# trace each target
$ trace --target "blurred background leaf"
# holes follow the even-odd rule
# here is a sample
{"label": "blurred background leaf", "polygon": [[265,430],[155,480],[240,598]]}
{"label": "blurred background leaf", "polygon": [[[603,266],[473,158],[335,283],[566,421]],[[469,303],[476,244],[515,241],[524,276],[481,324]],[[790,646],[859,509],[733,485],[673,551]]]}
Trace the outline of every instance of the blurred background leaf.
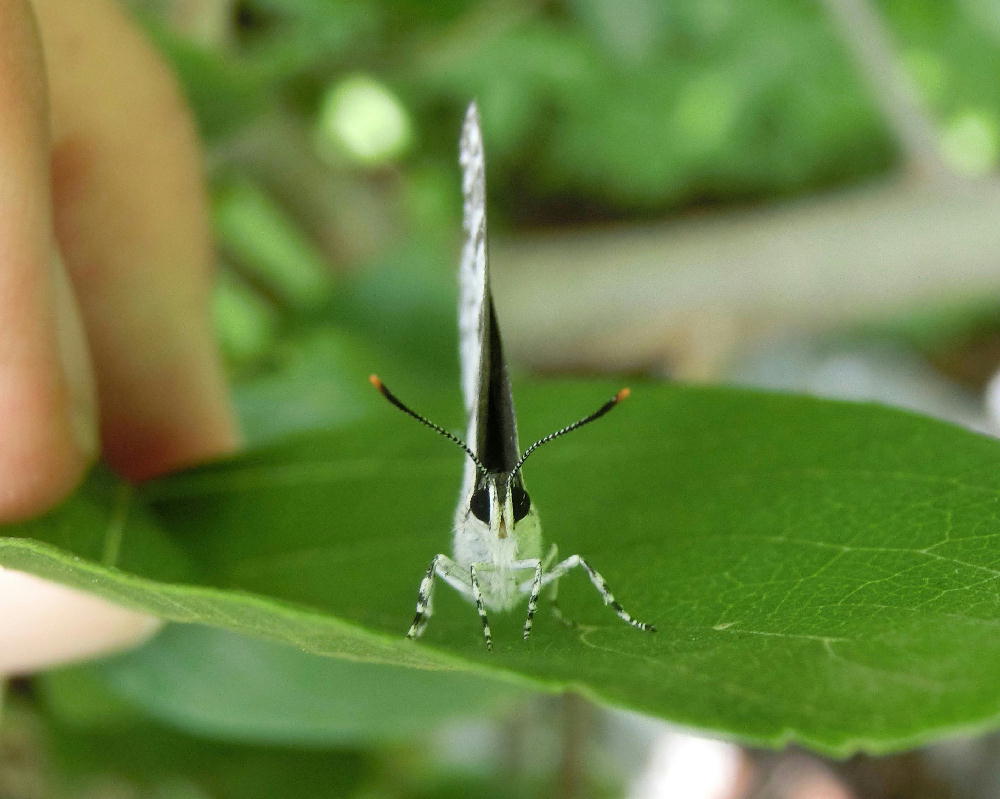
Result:
{"label": "blurred background leaf", "polygon": [[51,707],[63,717],[81,723],[108,715],[108,707],[125,705],[173,727],[218,740],[291,746],[360,746],[404,740],[454,717],[480,717],[512,704],[523,692],[506,684],[459,672],[434,672],[324,658],[283,645],[244,637],[228,631],[192,625],[170,625],[146,646],[104,662],[56,672],[45,677],[44,688]]}

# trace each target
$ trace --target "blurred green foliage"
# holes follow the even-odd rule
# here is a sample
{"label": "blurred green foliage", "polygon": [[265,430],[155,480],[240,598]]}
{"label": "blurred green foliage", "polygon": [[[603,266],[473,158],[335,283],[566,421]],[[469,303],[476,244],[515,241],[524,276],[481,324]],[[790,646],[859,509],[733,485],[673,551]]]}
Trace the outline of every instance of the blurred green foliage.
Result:
{"label": "blurred green foliage", "polygon": [[[229,14],[213,36],[186,36],[221,4],[132,0],[134,7],[174,66],[198,118],[212,166],[217,229],[226,270],[216,310],[222,342],[237,377],[279,375],[290,345],[314,340],[318,328],[372,339],[376,351],[413,357],[436,378],[453,350],[451,319],[460,208],[455,154],[458,124],[467,101],[477,98],[484,117],[492,230],[660,216],[703,205],[758,201],[862,181],[893,169],[898,152],[823,4],[793,0],[638,0],[623,5],[612,0],[449,0],[440,3],[370,0],[235,0],[221,5]],[[895,39],[901,62],[942,128],[945,146],[972,170],[989,169],[1000,151],[1000,86],[994,79],[1000,48],[1000,12],[985,0],[885,0],[876,4]],[[351,86],[372,87],[349,98],[354,119],[347,139],[340,139],[337,103]],[[373,142],[403,124],[379,156],[352,150],[367,126]]]}
{"label": "blurred green foliage", "polygon": [[[186,45],[169,48],[210,142],[250,115],[219,124],[218,104],[205,88],[205,61],[212,63],[208,78],[239,77],[226,94],[251,97],[254,104],[293,107],[307,118],[316,115],[322,90],[352,72],[365,71],[392,88],[420,131],[419,155],[449,169],[454,160],[455,129],[463,107],[474,96],[482,106],[497,211],[525,223],[567,217],[573,205],[607,217],[656,212],[694,202],[774,195],[874,174],[891,164],[892,146],[819,4],[757,0],[738,3],[688,0],[668,4],[647,0],[622,5],[609,0],[573,0],[561,3],[442,3],[324,2],[320,0],[254,0],[238,4],[241,22],[233,49],[209,54]],[[915,12],[903,5],[891,10],[910,26]],[[981,64],[980,80],[992,74]]]}
{"label": "blurred green foliage", "polygon": [[[497,209],[524,223],[568,214],[570,205],[615,217],[674,208],[693,202],[778,195],[820,185],[837,184],[882,171],[891,164],[893,149],[845,50],[819,4],[780,0],[678,0],[527,2],[384,3],[377,0],[245,0],[237,5],[239,20],[233,48],[210,51],[176,43],[168,47],[210,142],[248,121],[253,112],[226,115],[227,124],[220,124],[220,101],[251,97],[253,109],[284,104],[307,117],[316,115],[322,90],[352,72],[365,71],[392,88],[420,131],[419,159],[433,158],[447,169],[453,161],[456,122],[466,101],[475,96],[482,106]],[[994,78],[1000,28],[995,9],[983,2],[907,2],[881,3],[908,68],[934,110],[945,120],[971,105],[1000,111],[1000,91]],[[518,193],[498,190],[516,180]]]}

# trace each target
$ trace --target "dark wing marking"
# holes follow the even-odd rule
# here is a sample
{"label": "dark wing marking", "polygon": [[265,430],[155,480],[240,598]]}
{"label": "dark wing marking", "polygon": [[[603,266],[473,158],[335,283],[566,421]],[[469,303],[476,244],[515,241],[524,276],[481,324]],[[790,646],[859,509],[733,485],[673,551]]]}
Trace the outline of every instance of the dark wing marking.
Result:
{"label": "dark wing marking", "polygon": [[[464,242],[459,273],[460,286],[459,309],[460,355],[463,394],[469,423],[467,442],[489,471],[510,471],[519,457],[513,400],[499,330],[490,292],[486,244],[485,160],[477,107],[474,103],[469,106],[462,129],[459,159],[462,170]],[[475,485],[477,472],[470,461],[466,466],[463,495],[467,496]]]}
{"label": "dark wing marking", "polygon": [[484,372],[479,396],[486,400],[480,403],[480,414],[476,440],[477,455],[490,472],[510,472],[519,460],[516,419],[508,370],[503,354],[502,342],[496,313],[487,282],[487,323],[483,338],[484,358],[489,366]]}

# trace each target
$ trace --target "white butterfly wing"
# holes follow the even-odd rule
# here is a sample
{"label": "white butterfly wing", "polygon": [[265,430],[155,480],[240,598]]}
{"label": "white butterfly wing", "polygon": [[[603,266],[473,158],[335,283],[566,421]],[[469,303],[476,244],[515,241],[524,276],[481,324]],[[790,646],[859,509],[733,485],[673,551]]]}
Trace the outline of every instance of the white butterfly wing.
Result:
{"label": "white butterfly wing", "polygon": [[[490,472],[506,472],[512,469],[519,456],[512,392],[496,315],[491,296],[486,246],[485,167],[483,144],[477,108],[473,102],[467,111],[460,142],[460,164],[462,169],[464,242],[460,267],[459,329],[462,386],[468,420],[467,443]],[[473,487],[476,473],[474,464],[470,460],[466,465],[462,496],[467,498]]]}
{"label": "white butterfly wing", "polygon": [[[477,430],[481,414],[482,374],[488,365],[484,363],[485,350],[483,338],[486,322],[484,317],[487,307],[487,272],[484,150],[477,106],[471,102],[466,114],[460,140],[459,160],[462,172],[464,244],[462,249],[459,276],[459,321],[461,382],[468,423],[466,439],[475,452],[477,445]],[[463,483],[462,498],[471,494],[476,472],[475,464],[466,460]]]}
{"label": "white butterfly wing", "polygon": [[475,440],[475,423],[480,395],[484,348],[483,335],[487,287],[486,223],[485,202],[485,166],[482,138],[476,104],[472,102],[468,109],[461,134],[459,160],[462,172],[464,242],[461,257],[459,277],[460,286],[459,311],[461,378],[464,401],[470,424],[468,439],[471,445]]}

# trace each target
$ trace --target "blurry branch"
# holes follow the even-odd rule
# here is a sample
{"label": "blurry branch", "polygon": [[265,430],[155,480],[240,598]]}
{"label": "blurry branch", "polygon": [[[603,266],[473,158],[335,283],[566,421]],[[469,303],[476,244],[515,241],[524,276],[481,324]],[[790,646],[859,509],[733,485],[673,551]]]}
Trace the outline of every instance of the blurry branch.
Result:
{"label": "blurry branch", "polygon": [[0,797],[22,799],[42,799],[53,796],[49,777],[51,770],[46,751],[46,732],[40,719],[22,704],[11,708],[0,726]]}
{"label": "blurry branch", "polygon": [[590,794],[586,784],[587,778],[586,745],[590,737],[593,719],[593,711],[587,700],[575,694],[566,692],[558,698],[561,709],[562,737],[562,749],[556,785],[552,795],[558,799],[576,799]]}
{"label": "blurry branch", "polygon": [[[852,790],[854,795],[866,799],[891,799],[895,797],[906,797],[910,799],[946,799],[960,795],[951,789],[959,786],[950,786],[932,773],[925,751],[918,750],[879,757],[860,754],[844,761],[834,761],[829,764],[838,775]],[[971,791],[967,793],[962,792],[968,798],[991,796]],[[967,784],[963,786],[966,790],[973,787]]]}
{"label": "blurry branch", "polygon": [[500,726],[501,742],[498,761],[497,783],[498,794],[506,793],[511,796],[527,796],[526,763],[526,744],[532,728],[533,720],[522,706],[518,706],[508,718]]}
{"label": "blurry branch", "polygon": [[492,252],[494,288],[504,310],[507,340],[516,360],[538,368],[589,369],[613,363],[615,369],[658,369],[689,379],[715,379],[728,361],[765,339],[795,331],[813,334],[921,307],[938,307],[1000,295],[1000,273],[995,254],[1000,252],[1000,180],[950,185],[891,183],[793,203],[638,227],[543,234],[497,243]]}
{"label": "blurry branch", "polygon": [[941,180],[954,177],[941,158],[936,127],[914,84],[904,69],[887,27],[870,0],[820,0],[837,27],[842,39],[849,49],[887,124],[903,151],[907,171],[922,179]]}
{"label": "blurry branch", "polygon": [[662,371],[687,379],[716,379],[729,361],[766,338],[795,332],[816,333],[919,307],[971,301],[1000,292],[1000,274],[994,256],[1000,249],[1000,181],[966,182],[951,173],[941,157],[935,125],[903,67],[885,26],[869,0],[821,0],[853,55],[889,127],[903,149],[905,174],[922,178],[918,184],[900,181],[791,204],[647,227],[553,235],[518,241],[495,255],[497,289],[512,321],[507,322],[511,347],[536,368],[589,369],[613,362],[617,368]]}

